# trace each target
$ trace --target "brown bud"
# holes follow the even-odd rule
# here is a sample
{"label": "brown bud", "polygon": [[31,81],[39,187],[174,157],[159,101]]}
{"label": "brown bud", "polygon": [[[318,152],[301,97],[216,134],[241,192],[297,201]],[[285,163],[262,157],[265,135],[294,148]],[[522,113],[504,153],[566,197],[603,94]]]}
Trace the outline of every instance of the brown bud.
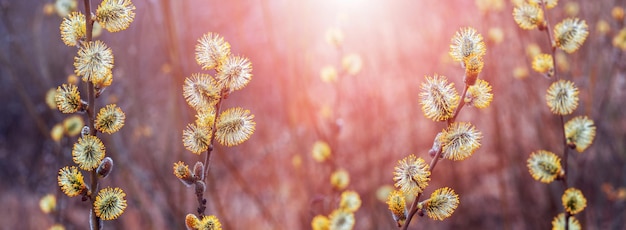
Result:
{"label": "brown bud", "polygon": [[197,181],[196,180],[195,185],[196,194],[203,194],[205,192],[206,188],[206,186],[204,182],[202,181]]}
{"label": "brown bud", "polygon": [[194,179],[197,181],[203,181],[204,179],[204,165],[203,163],[198,161],[194,166],[193,171]]}
{"label": "brown bud", "polygon": [[113,160],[109,157],[105,157],[100,164],[96,170],[96,172],[100,179],[101,178],[105,178],[109,175],[112,170],[114,165]]}
{"label": "brown bud", "polygon": [[88,135],[90,135],[90,128],[88,126],[84,126],[81,131],[81,137],[83,138]]}

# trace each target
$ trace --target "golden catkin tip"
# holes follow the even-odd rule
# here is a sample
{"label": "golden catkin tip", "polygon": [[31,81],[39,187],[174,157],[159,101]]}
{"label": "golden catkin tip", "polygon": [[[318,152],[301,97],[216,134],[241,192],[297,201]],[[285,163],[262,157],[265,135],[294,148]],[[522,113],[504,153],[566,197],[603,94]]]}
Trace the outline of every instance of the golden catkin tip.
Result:
{"label": "golden catkin tip", "polygon": [[579,92],[577,87],[574,84],[574,83],[568,80],[560,80],[551,84],[547,91],[546,98],[546,102],[552,113],[559,115],[568,115],[572,113],[577,107],[579,98],[578,97]]}
{"label": "golden catkin tip", "polygon": [[391,212],[393,217],[396,222],[402,222],[407,219],[406,218],[406,199],[404,193],[400,190],[393,190],[388,196],[386,202],[388,206],[388,208]]}
{"label": "golden catkin tip", "polygon": [[452,116],[454,111],[458,105],[459,96],[457,91],[454,88],[454,83],[449,83],[445,76],[434,75],[433,77],[426,76],[426,81],[421,84],[420,98],[420,102],[423,114],[434,121],[442,121],[446,120]]}
{"label": "golden catkin tip", "polygon": [[82,103],[79,92],[77,86],[70,84],[71,85],[64,84],[58,87],[56,91],[55,100],[57,108],[63,113],[73,113],[77,111],[82,108]]}
{"label": "golden catkin tip", "polygon": [[348,172],[344,169],[337,169],[331,174],[330,178],[330,182],[332,186],[338,190],[342,190],[346,188],[349,184],[350,180],[350,176]]}
{"label": "golden catkin tip", "polygon": [[185,219],[185,223],[188,230],[222,230],[221,223],[217,217],[212,215],[208,216],[204,216],[201,220],[193,214],[187,214]]}
{"label": "golden catkin tip", "polygon": [[254,116],[249,110],[245,110],[241,108],[237,107],[238,108],[231,108],[221,113],[217,120],[216,131],[215,135],[216,140],[221,144],[227,146],[232,146],[240,144],[249,139],[252,134],[254,133],[256,124],[253,120]]}
{"label": "golden catkin tip", "polygon": [[466,58],[472,55],[482,58],[486,52],[486,47],[482,35],[477,32],[474,28],[468,27],[466,28],[462,28],[453,36],[451,45],[449,53],[453,60],[460,62]]}
{"label": "golden catkin tip", "polygon": [[218,66],[218,73],[216,77],[219,87],[225,89],[235,90],[239,90],[245,87],[250,81],[252,77],[252,66],[250,62],[247,58],[243,57],[235,56],[229,56],[222,65]]}
{"label": "golden catkin tip", "polygon": [[422,158],[418,158],[412,154],[397,162],[399,163],[395,168],[393,180],[395,181],[395,187],[401,190],[405,194],[416,195],[424,191],[422,190],[427,187],[430,180],[430,175],[429,166]]}
{"label": "golden catkin tip", "polygon": [[39,206],[41,211],[46,214],[48,214],[55,210],[56,208],[56,197],[52,194],[47,194],[41,198],[39,202]]}
{"label": "golden catkin tip", "polygon": [[341,209],[337,209],[332,212],[329,216],[329,220],[330,224],[329,229],[332,230],[349,230],[353,229],[355,222],[354,214],[350,212],[347,212]]}
{"label": "golden catkin tip", "polygon": [[478,79],[476,83],[468,88],[464,101],[467,105],[475,107],[481,109],[488,107],[493,99],[492,88],[486,80]]}
{"label": "golden catkin tip", "polygon": [[557,47],[560,48],[568,53],[572,53],[578,49],[582,45],[586,39],[588,35],[588,27],[585,20],[581,20],[577,18],[568,18],[557,24],[554,28],[554,37]]}
{"label": "golden catkin tip", "polygon": [[459,203],[458,195],[451,188],[445,187],[446,188],[441,188],[432,193],[430,197],[427,201],[425,205],[424,210],[429,217],[436,220],[442,220],[452,215]]}
{"label": "golden catkin tip", "polygon": [[444,129],[438,139],[442,146],[442,156],[445,158],[456,161],[465,159],[471,156],[481,145],[482,133],[475,128],[470,122],[454,122]]}
{"label": "golden catkin tip", "polygon": [[539,6],[533,4],[523,3],[523,4],[515,7],[513,12],[513,16],[516,23],[523,29],[530,30],[539,27],[543,26],[544,22],[544,16],[542,11]]}
{"label": "golden catkin tip", "polygon": [[187,150],[199,155],[200,154],[208,149],[211,136],[210,127],[198,126],[194,124],[188,124],[186,129],[183,132],[183,144]]}
{"label": "golden catkin tip", "polygon": [[85,170],[90,171],[97,168],[100,164],[105,155],[105,147],[101,140],[95,136],[87,135],[78,139],[78,140],[74,145],[72,151],[73,161],[78,164],[81,169]]}
{"label": "golden catkin tip", "polygon": [[213,33],[204,34],[199,40],[195,50],[196,52],[196,60],[199,65],[205,70],[209,70],[214,69],[222,65],[230,54],[230,44],[224,40],[224,38],[217,34]]}
{"label": "golden catkin tip", "polygon": [[573,188],[568,188],[564,193],[562,196],[562,203],[564,207],[567,212],[573,215],[577,214],[584,210],[587,204],[587,201],[583,194],[579,189]]}
{"label": "golden catkin tip", "polygon": [[135,15],[134,10],[136,9],[131,0],[103,0],[96,10],[96,16],[95,20],[100,23],[101,26],[110,32],[116,32],[127,29],[132,21],[134,20]]}
{"label": "golden catkin tip", "polygon": [[105,107],[101,108],[99,112],[96,117],[95,124],[95,128],[99,131],[105,133],[111,134],[116,132],[121,129],[124,125],[125,119],[125,115],[123,111],[115,104],[110,104]]}
{"label": "golden catkin tip", "polygon": [[551,76],[554,70],[553,60],[552,56],[553,55],[541,53],[543,54],[536,55],[533,59],[532,64],[533,71],[534,70],[539,73],[546,74],[550,75]]}
{"label": "golden catkin tip", "polygon": [[126,195],[121,188],[112,188],[108,187],[99,191],[95,201],[94,202],[94,210],[97,216],[104,220],[111,220],[116,219],[123,213],[127,206],[125,198]]}
{"label": "golden catkin tip", "polygon": [[329,158],[331,157],[331,153],[332,153],[330,146],[326,142],[322,141],[316,141],[313,145],[311,152],[313,159],[318,162],[323,162]]}
{"label": "golden catkin tip", "polygon": [[339,208],[342,209],[347,212],[356,212],[361,206],[361,201],[360,197],[358,193],[350,190],[351,191],[346,191],[342,192],[340,202]]}
{"label": "golden catkin tip", "polygon": [[533,178],[543,183],[551,183],[555,179],[561,175],[562,171],[561,169],[560,158],[553,153],[545,150],[540,150],[532,153],[527,161],[527,165],[530,173]]}
{"label": "golden catkin tip", "polygon": [[83,76],[83,80],[88,81],[103,79],[107,78],[107,75],[111,73],[114,62],[114,57],[112,51],[106,44],[99,40],[95,41],[91,41],[84,44],[79,50],[77,55],[74,59],[75,75]]}
{"label": "golden catkin tip", "polygon": [[69,46],[77,46],[82,39],[86,36],[86,28],[85,17],[82,13],[78,12],[73,12],[66,17],[65,17],[61,23],[60,28],[61,38],[64,43]]}
{"label": "golden catkin tip", "polygon": [[596,134],[596,128],[593,121],[586,116],[579,116],[573,118],[566,123],[564,127],[565,129],[565,135],[567,139],[568,145],[574,146],[578,152],[582,152],[588,148],[592,144]]}
{"label": "golden catkin tip", "polygon": [[82,128],[83,130],[84,124],[83,117],[79,115],[73,115],[71,116],[66,118],[63,122],[63,127],[64,133],[68,136],[73,137],[81,133]]}
{"label": "golden catkin tip", "polygon": [[58,175],[58,184],[63,192],[69,197],[73,197],[79,195],[83,193],[87,190],[86,184],[84,182],[84,178],[82,174],[77,167],[73,166],[66,166],[60,169]]}
{"label": "golden catkin tip", "polygon": [[[566,214],[562,213],[554,217],[554,218],[552,222],[552,230],[565,230],[565,215]],[[581,230],[581,226],[579,222],[574,216],[570,216],[568,222],[568,230]]]}
{"label": "golden catkin tip", "polygon": [[312,230],[329,230],[330,225],[330,221],[329,220],[326,216],[322,215],[317,215],[312,219],[311,224]]}
{"label": "golden catkin tip", "polygon": [[59,17],[65,17],[69,15],[73,12],[77,10],[77,6],[78,6],[77,0],[56,0],[54,4],[54,9],[55,11]]}
{"label": "golden catkin tip", "polygon": [[199,111],[207,110],[209,106],[210,107],[217,103],[217,102],[220,97],[220,92],[221,88],[217,84],[213,77],[207,74],[203,74],[195,73],[190,77],[185,79],[183,90],[183,95],[190,106]]}

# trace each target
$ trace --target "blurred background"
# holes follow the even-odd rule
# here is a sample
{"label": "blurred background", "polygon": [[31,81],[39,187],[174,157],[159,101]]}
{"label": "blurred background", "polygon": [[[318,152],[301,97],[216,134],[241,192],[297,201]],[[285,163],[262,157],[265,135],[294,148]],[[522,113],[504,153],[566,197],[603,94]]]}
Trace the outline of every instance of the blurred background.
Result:
{"label": "blurred background", "polygon": [[[135,2],[136,18],[128,29],[114,34],[104,31],[97,39],[104,41],[115,52],[114,82],[97,100],[98,106],[116,102],[126,114],[126,125],[114,135],[100,135],[116,165],[111,175],[99,187],[121,187],[127,193],[128,207],[120,219],[104,222],[110,229],[184,229],[184,216],[197,210],[193,188],[185,187],[172,173],[173,162],[181,161],[191,164],[204,158],[184,149],[181,139],[183,127],[194,121],[194,113],[182,96],[183,80],[193,73],[203,72],[194,60],[196,40],[209,31],[221,34],[231,45],[232,53],[250,58],[254,76],[247,87],[230,95],[222,107],[243,107],[255,114],[256,130],[249,140],[235,147],[216,146],[207,187],[208,213],[218,217],[226,229],[310,229],[311,219],[317,214],[327,215],[337,206],[339,193],[329,184],[330,173],[341,167],[351,175],[347,189],[359,192],[363,205],[355,214],[355,229],[396,229],[383,196],[393,182],[392,173],[397,161],[412,153],[429,161],[428,151],[436,134],[446,126],[423,117],[418,100],[420,84],[426,75],[446,75],[461,91],[463,69],[448,56],[450,39],[461,27],[474,26],[483,36],[488,46],[482,77],[493,85],[494,101],[488,109],[464,108],[457,120],[472,122],[483,134],[482,147],[470,158],[461,162],[440,161],[425,194],[447,185],[460,195],[460,205],[452,216],[442,222],[416,216],[412,223],[413,229],[550,229],[552,218],[562,211],[561,196],[564,189],[560,181],[548,185],[532,180],[525,163],[531,152],[542,149],[561,154],[563,146],[558,117],[551,114],[545,102],[545,92],[552,81],[531,70],[532,55],[539,51],[548,54],[550,45],[544,32],[521,30],[511,17],[515,0],[394,1],[362,0],[331,0],[275,1],[152,0]],[[56,141],[51,131],[56,124],[74,124],[70,116],[46,105],[46,93],[71,79],[76,48],[63,45],[59,32],[60,18],[52,0],[0,0],[0,206],[0,229],[46,229],[59,222],[67,229],[87,229],[89,203],[63,195],[56,182],[59,168],[72,164],[71,148],[78,138],[67,133]],[[624,28],[624,19],[614,19],[613,7],[626,7],[622,0],[582,1],[562,0],[546,16],[552,26],[566,17],[579,17],[589,24],[589,37],[579,50],[569,56],[559,50],[558,69],[561,77],[575,81],[580,90],[580,105],[572,116],[589,115],[595,122],[598,131],[593,145],[583,153],[569,152],[569,184],[582,190],[587,199],[587,209],[577,216],[584,229],[624,229],[626,225],[626,124],[624,102],[626,98],[626,52],[612,44],[615,36]],[[333,161],[319,164],[311,157],[311,149],[315,141],[326,141],[332,149]],[[57,197],[56,211],[46,214],[39,208],[39,200],[48,193]],[[328,35],[339,31],[344,39],[338,47],[327,41]],[[323,69],[333,67],[338,73],[337,78],[320,77]],[[83,12],[83,0],[76,5]]]}

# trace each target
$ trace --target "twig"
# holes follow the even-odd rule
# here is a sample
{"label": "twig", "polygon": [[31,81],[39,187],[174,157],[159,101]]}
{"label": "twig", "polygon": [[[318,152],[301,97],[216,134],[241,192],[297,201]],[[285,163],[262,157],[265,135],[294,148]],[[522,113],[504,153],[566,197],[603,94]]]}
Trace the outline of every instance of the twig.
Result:
{"label": "twig", "polygon": [[[407,230],[410,223],[414,215],[417,213],[418,209],[417,207],[420,199],[423,193],[424,192],[420,192],[416,197],[411,206],[409,210],[410,210],[405,223],[402,227],[402,230]],[[466,95],[469,85],[465,85],[462,96],[456,109],[452,117],[447,120],[447,124],[448,126],[453,123],[458,115],[465,104],[464,99]],[[435,168],[440,158],[442,153],[442,149],[439,149],[431,161],[429,169],[431,173],[430,177],[432,177]]]}

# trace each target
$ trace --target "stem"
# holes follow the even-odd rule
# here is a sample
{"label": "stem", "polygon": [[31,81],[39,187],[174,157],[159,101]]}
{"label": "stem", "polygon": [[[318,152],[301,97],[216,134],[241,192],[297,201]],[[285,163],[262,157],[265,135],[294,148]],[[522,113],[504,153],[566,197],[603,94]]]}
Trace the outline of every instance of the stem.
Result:
{"label": "stem", "polygon": [[[556,56],[556,42],[551,32],[551,28],[549,23],[547,19],[547,13],[545,1],[541,3],[546,18],[545,23],[546,21],[546,29],[549,41],[551,44],[551,49],[553,65],[554,76],[557,81],[560,79],[557,73]],[[560,124],[563,131],[563,171],[564,175],[562,181],[566,190],[568,187],[567,175],[568,169],[568,151],[567,138],[565,133],[564,120],[564,116],[559,114]],[[565,230],[569,230],[569,219],[571,216],[570,212],[565,211]]]}
{"label": "stem", "polygon": [[[101,226],[100,225],[101,220],[97,216],[95,212],[95,208],[93,203],[98,193],[98,179],[97,174],[94,169],[91,173],[91,192],[89,196],[92,203],[90,224],[92,230],[99,230]],[[94,87],[93,83],[89,81],[87,85],[88,85],[88,103],[87,114],[88,118],[87,120],[90,132],[90,135],[96,135],[96,131],[94,126],[95,116],[95,96]],[[91,16],[91,4],[90,0],[84,0],[85,9],[86,25],[86,42],[92,41],[92,37],[93,23]]]}
{"label": "stem", "polygon": [[[217,127],[216,126],[218,117],[220,113],[221,109],[221,105],[223,100],[227,95],[227,89],[223,89],[220,94],[220,98],[215,106],[215,118],[212,126],[211,135],[209,143],[209,146],[207,150],[207,154],[205,155],[204,166],[205,166],[204,177],[205,187],[208,183],[207,180],[210,167],[212,152],[214,148],[214,143],[216,132]],[[198,214],[202,217],[204,216],[206,208],[206,199],[203,198],[204,196],[203,192],[196,192],[197,199],[199,206],[198,210]]]}
{"label": "stem", "polygon": [[[407,219],[405,223],[402,227],[402,230],[407,230],[410,223],[414,215],[417,213],[418,209],[417,207],[420,199],[423,193],[424,192],[420,192],[416,197],[411,206]],[[453,123],[458,115],[465,104],[464,99],[468,90],[469,86],[465,85],[462,96],[456,109],[452,117],[447,120],[447,124],[448,126]],[[442,153],[442,149],[439,149],[431,161],[429,169],[431,173],[431,177],[433,176],[434,170],[441,157]]]}
{"label": "stem", "polygon": [[553,37],[551,28],[548,20],[547,19],[547,11],[545,2],[541,3],[545,18],[544,23],[545,21],[545,29],[551,46],[551,50],[553,65],[553,73],[556,79],[558,79],[557,71],[556,58],[555,53],[556,55],[556,42]]}

